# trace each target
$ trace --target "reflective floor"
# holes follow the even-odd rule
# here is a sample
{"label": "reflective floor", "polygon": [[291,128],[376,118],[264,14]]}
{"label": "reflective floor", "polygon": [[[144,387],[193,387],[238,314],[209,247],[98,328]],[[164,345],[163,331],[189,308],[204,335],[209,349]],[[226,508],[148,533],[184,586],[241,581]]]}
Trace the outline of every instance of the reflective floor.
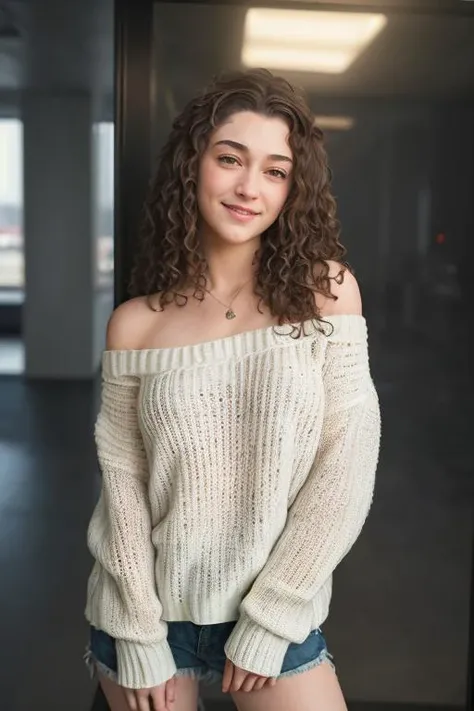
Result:
{"label": "reflective floor", "polygon": [[[384,436],[377,491],[371,517],[357,545],[337,571],[331,616],[324,628],[351,710],[396,711],[414,708],[463,708],[466,690],[469,577],[472,534],[471,504],[473,497],[472,435],[469,425],[473,414],[467,379],[467,361],[463,348],[448,347],[431,337],[409,334],[381,342],[373,338],[372,363],[384,414]],[[85,529],[98,492],[99,479],[91,431],[98,400],[98,384],[25,382],[17,377],[0,378],[0,622],[3,651],[0,669],[1,708],[10,711],[90,711],[95,690],[81,661],[88,628],[83,618],[85,583],[91,565],[85,544]],[[229,708],[217,689],[203,693],[207,711]]]}

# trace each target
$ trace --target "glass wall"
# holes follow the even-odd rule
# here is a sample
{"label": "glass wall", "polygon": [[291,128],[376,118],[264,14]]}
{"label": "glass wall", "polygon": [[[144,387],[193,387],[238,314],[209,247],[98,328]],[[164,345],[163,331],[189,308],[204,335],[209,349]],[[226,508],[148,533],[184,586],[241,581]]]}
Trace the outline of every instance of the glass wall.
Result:
{"label": "glass wall", "polygon": [[[472,457],[468,424],[472,419],[468,357],[469,314],[474,216],[474,3],[439,3],[418,13],[401,1],[398,11],[380,9],[395,3],[363,3],[374,8],[371,19],[339,10],[330,17],[307,4],[304,15],[289,2],[286,16],[270,8],[249,8],[225,2],[155,2],[152,47],[153,59],[147,101],[151,101],[150,143],[147,158],[156,154],[166,138],[174,116],[195,92],[222,70],[257,65],[273,69],[304,89],[318,122],[325,132],[344,242],[360,283],[371,336],[372,366],[381,401],[384,421],[383,445],[374,507],[360,540],[336,573],[332,610],[324,628],[346,696],[353,701],[463,706],[466,692],[468,614],[472,535]],[[124,124],[130,144],[129,162],[141,144],[124,109]],[[346,5],[360,11],[356,0]],[[141,77],[135,63],[133,78]]]}

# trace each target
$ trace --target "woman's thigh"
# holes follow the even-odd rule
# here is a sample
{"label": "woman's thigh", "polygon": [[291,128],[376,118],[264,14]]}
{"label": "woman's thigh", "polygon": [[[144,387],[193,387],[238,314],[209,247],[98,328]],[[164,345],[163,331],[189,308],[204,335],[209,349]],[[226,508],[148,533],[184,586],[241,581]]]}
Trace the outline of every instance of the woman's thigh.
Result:
{"label": "woman's thigh", "polygon": [[[178,676],[176,679],[175,701],[173,705],[173,711],[197,711],[199,690],[198,681],[190,677],[182,676]],[[129,707],[127,703],[123,688],[107,677],[99,673],[99,681],[107,701],[110,711],[129,711]]]}
{"label": "woman's thigh", "polygon": [[277,679],[275,687],[266,687],[259,691],[251,692],[238,692],[231,694],[238,711],[290,711],[348,711],[346,706],[337,676],[331,664],[324,662],[308,671]]}

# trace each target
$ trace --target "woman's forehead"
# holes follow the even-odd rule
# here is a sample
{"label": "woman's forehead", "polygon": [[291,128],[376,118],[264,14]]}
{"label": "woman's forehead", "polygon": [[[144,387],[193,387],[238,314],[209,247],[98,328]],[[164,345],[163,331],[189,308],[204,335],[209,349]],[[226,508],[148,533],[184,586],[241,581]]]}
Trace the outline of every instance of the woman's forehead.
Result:
{"label": "woman's forehead", "polygon": [[210,139],[211,145],[215,145],[221,142],[233,142],[242,146],[248,151],[271,155],[276,154],[291,159],[292,155],[289,145],[289,129],[285,121],[279,117],[270,117],[252,112],[244,111],[233,114],[214,129]]}

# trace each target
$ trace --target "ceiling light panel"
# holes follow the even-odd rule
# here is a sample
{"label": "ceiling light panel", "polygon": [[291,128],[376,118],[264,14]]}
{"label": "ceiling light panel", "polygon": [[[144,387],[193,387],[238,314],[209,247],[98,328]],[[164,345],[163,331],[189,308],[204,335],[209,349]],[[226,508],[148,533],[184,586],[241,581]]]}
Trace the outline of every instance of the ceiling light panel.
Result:
{"label": "ceiling light panel", "polygon": [[247,66],[264,66],[268,68],[327,73],[343,73],[381,31],[388,21],[384,14],[288,10],[280,9],[250,8],[246,14],[242,55],[242,63]]}

